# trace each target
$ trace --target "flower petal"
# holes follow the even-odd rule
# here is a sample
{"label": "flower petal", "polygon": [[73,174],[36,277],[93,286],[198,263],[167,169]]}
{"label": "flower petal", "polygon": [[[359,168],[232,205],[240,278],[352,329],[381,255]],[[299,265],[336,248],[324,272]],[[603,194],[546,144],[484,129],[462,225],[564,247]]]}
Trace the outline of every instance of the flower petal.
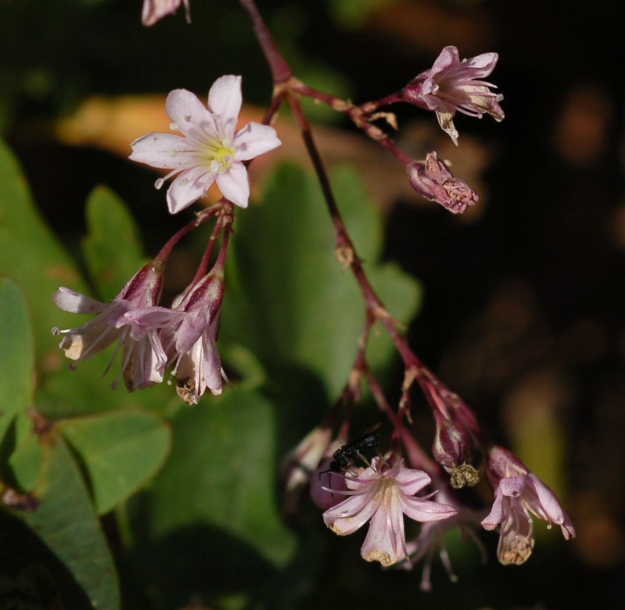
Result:
{"label": "flower petal", "polygon": [[385,567],[391,566],[401,559],[408,559],[405,542],[404,522],[400,497],[401,493],[395,485],[384,490],[384,498],[381,503],[381,507],[373,514],[367,536],[361,550],[362,557],[367,561],[378,561]]}
{"label": "flower petal", "polygon": [[402,493],[408,496],[413,496],[426,486],[431,483],[431,478],[423,471],[405,468],[397,473],[394,478],[400,486]]}
{"label": "flower petal", "polygon": [[197,166],[185,170],[173,181],[168,190],[167,195],[167,200],[170,213],[173,214],[177,213],[184,209],[205,195],[208,189],[213,183],[216,175],[208,171],[206,167],[202,166]]}
{"label": "flower petal", "polygon": [[242,104],[241,76],[229,75],[224,75],[215,81],[209,90],[208,101],[208,107],[211,112],[220,117],[220,122],[226,136],[233,137]]}
{"label": "flower petal", "polygon": [[247,208],[250,192],[249,180],[247,170],[243,164],[239,162],[233,162],[227,172],[217,175],[216,181],[222,195],[238,206]]}
{"label": "flower petal", "polygon": [[522,565],[530,556],[534,546],[533,523],[532,519],[515,519],[511,514],[502,525],[500,535],[498,546],[498,558],[502,565]]}
{"label": "flower petal", "polygon": [[376,507],[376,505],[369,493],[362,493],[351,497],[324,512],[323,516],[325,524],[339,535],[348,535],[355,532],[367,522],[371,517]]}
{"label": "flower petal", "polygon": [[182,168],[189,163],[189,157],[185,153],[194,151],[194,149],[186,138],[174,134],[156,133],[150,133],[135,140],[131,145],[133,151],[129,158],[135,161],[159,168],[168,169],[173,169]]}
{"label": "flower petal", "polygon": [[402,496],[401,500],[402,504],[402,510],[407,516],[416,521],[423,522],[436,521],[446,519],[454,516],[457,512],[452,506],[428,500],[424,500],[413,496]]}
{"label": "flower petal", "polygon": [[235,153],[234,157],[236,161],[243,161],[248,160],[274,149],[281,145],[281,142],[277,136],[276,130],[270,126],[257,123],[251,122],[237,132],[234,138]]}
{"label": "flower petal", "polygon": [[197,129],[215,136],[218,133],[213,116],[194,93],[184,89],[179,89],[171,91],[167,98],[166,105],[166,113],[176,126],[173,127],[189,137],[198,139]]}
{"label": "flower petal", "polygon": [[105,304],[98,301],[87,296],[65,287],[61,287],[53,294],[52,299],[56,306],[65,311],[72,313],[79,313],[84,314],[100,312],[110,308],[110,304]]}
{"label": "flower petal", "polygon": [[453,65],[459,63],[459,54],[458,49],[454,46],[446,46],[441,52],[430,70],[428,71],[431,77],[432,77]]}
{"label": "flower petal", "polygon": [[473,79],[478,78],[482,78],[489,75],[495,69],[498,59],[498,54],[493,52],[485,53],[474,57],[467,60],[466,63],[467,68],[470,68],[473,73]]}

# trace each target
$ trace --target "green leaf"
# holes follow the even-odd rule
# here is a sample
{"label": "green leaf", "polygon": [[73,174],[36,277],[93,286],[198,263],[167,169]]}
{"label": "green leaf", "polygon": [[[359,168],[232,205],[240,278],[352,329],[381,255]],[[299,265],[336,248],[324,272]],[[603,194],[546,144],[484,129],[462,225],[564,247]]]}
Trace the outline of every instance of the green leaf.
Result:
{"label": "green leaf", "polygon": [[51,336],[50,329],[56,326],[67,327],[74,321],[72,315],[61,311],[55,307],[50,296],[62,285],[70,286],[77,291],[86,292],[86,285],[82,282],[74,264],[42,219],[34,204],[25,179],[15,158],[5,145],[0,141],[0,274],[9,275],[15,279],[24,292],[32,318],[37,361],[42,371],[48,373],[57,372],[64,364],[64,359],[57,347],[58,341]]}
{"label": "green leaf", "polygon": [[114,563],[79,469],[65,443],[53,430],[41,437],[44,458],[41,486],[36,493],[41,505],[33,512],[26,512],[21,515],[28,527],[39,536],[62,562],[85,592],[95,610],[118,610],[120,606],[119,587]]}
{"label": "green leaf", "polygon": [[[89,317],[64,312],[53,304],[51,296],[61,285],[86,294],[90,293],[75,265],[42,219],[32,200],[24,177],[15,158],[0,140],[0,274],[10,275],[24,292],[32,319],[32,332],[35,339],[38,386],[35,401],[43,414],[54,419],[114,409],[149,406],[162,412],[177,408],[179,402],[170,388],[154,388],[147,392],[127,393],[122,390],[112,394],[110,387],[119,365],[114,365],[108,379],[101,378],[114,352],[114,348],[110,348],[89,361],[80,363],[77,371],[68,370],[70,362],[58,347],[59,339],[50,333],[52,327],[71,328],[79,326],[88,321]],[[111,195],[104,190],[95,192],[92,205],[94,218],[110,209],[116,227],[123,227],[129,252],[120,258],[128,268],[138,258],[138,246],[129,244],[132,223]],[[92,237],[89,248],[102,252],[102,242]],[[10,417],[0,418],[0,430],[6,430]],[[11,351],[2,349],[2,357],[12,362]],[[119,290],[139,267],[133,269],[132,273],[120,281]],[[3,367],[3,373],[9,380],[11,368]],[[114,290],[105,283],[102,290]],[[4,320],[9,320],[10,313],[6,312]],[[12,411],[22,407],[11,406]]]}
{"label": "green leaf", "polygon": [[[295,538],[280,520],[274,496],[274,463],[275,424],[272,406],[257,392],[239,389],[227,391],[223,397],[212,401],[208,407],[198,407],[180,412],[173,425],[174,443],[170,458],[150,489],[149,497],[152,520],[153,537],[159,539],[191,526],[206,524],[223,530],[253,548],[259,554],[276,566],[284,566],[292,556],[295,548]],[[186,559],[179,557],[178,562],[194,562],[195,551],[190,549]],[[212,549],[213,557],[219,556],[219,549]]]}
{"label": "green leaf", "polygon": [[83,462],[88,473],[98,514],[106,513],[141,487],[158,471],[165,461],[170,448],[171,440],[170,427],[159,417],[150,413],[130,412],[115,412],[88,417],[65,420],[58,424],[59,429]]}
{"label": "green leaf", "polygon": [[8,428],[17,414],[22,413],[32,405],[34,356],[33,339],[26,304],[22,293],[12,280],[0,277],[0,444]]}
{"label": "green leaf", "polygon": [[16,447],[9,459],[9,463],[20,488],[26,492],[32,492],[40,482],[41,465],[43,456],[38,437],[33,431],[33,421],[25,415],[18,417],[17,422]]}
{"label": "green leaf", "polygon": [[86,211],[89,235],[84,242],[83,249],[90,274],[102,300],[107,301],[112,300],[120,291],[126,283],[145,263],[137,230],[134,220],[124,204],[111,190],[101,186],[93,190],[88,199]]}
{"label": "green leaf", "polygon": [[[364,304],[362,296],[351,273],[342,269],[335,256],[334,232],[317,181],[298,167],[284,166],[274,172],[265,189],[262,205],[251,208],[239,217],[234,245],[234,268],[230,269],[230,280],[223,311],[221,337],[223,341],[234,341],[246,346],[267,366],[299,365],[321,376],[332,396],[336,395],[346,382],[356,354],[358,340],[364,325]],[[402,323],[407,323],[415,313],[420,295],[418,284],[393,265],[378,263],[382,245],[382,219],[380,211],[370,200],[360,179],[354,171],[344,167],[333,175],[332,182],[345,222],[374,287],[391,313]],[[384,368],[390,363],[394,353],[390,340],[382,333],[372,333],[368,358],[373,367]]]}

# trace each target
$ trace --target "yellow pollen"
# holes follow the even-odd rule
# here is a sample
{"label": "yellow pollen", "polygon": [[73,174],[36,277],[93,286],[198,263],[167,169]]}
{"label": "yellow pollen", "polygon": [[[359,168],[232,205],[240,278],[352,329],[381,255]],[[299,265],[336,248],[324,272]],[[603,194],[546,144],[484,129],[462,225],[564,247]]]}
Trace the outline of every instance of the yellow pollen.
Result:
{"label": "yellow pollen", "polygon": [[206,162],[209,164],[216,163],[220,170],[225,170],[231,165],[235,151],[232,146],[225,146],[222,142],[217,142],[214,144],[205,146],[202,152]]}

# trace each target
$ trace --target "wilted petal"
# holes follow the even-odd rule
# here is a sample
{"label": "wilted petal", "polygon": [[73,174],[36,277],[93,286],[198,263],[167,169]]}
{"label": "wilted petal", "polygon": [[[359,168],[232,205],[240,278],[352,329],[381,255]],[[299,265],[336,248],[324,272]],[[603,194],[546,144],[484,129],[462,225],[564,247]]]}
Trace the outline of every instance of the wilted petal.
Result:
{"label": "wilted petal", "polygon": [[[124,348],[121,370],[130,391],[161,381],[167,358],[158,336],[157,320],[161,321],[166,309],[154,306],[160,295],[162,280],[162,266],[150,263],[142,268],[124,287],[117,297],[109,303],[102,303],[63,287],[53,297],[55,302],[60,308],[79,313],[99,313],[91,320],[78,328],[65,330],[53,329],[53,334],[65,334],[59,346],[71,360],[80,361],[90,358],[118,340]],[[158,317],[148,316],[152,309],[158,310]]]}
{"label": "wilted petal", "polygon": [[468,60],[460,61],[457,47],[445,47],[430,69],[422,73],[409,82],[402,92],[402,96],[405,101],[435,112],[442,128],[457,145],[458,133],[453,124],[454,114],[458,111],[478,118],[485,114],[489,114],[498,121],[502,121],[505,115],[499,104],[504,96],[493,92],[488,88],[496,88],[493,84],[480,80],[492,72],[498,59],[497,53],[485,53]]}
{"label": "wilted petal", "polygon": [[442,205],[449,211],[453,213],[463,213],[468,206],[473,206],[478,199],[477,193],[465,183],[455,177],[444,162],[438,159],[436,152],[427,153],[425,162],[414,161],[407,166],[408,177],[411,185],[419,194],[426,198]]}
{"label": "wilted petal", "polygon": [[102,303],[92,298],[65,287],[60,287],[54,294],[52,298],[56,306],[67,312],[84,314],[100,312],[107,308],[107,304]]}
{"label": "wilted petal", "polygon": [[484,528],[490,530],[500,526],[499,558],[502,563],[519,565],[528,559],[534,546],[532,514],[537,517],[560,525],[565,539],[575,536],[575,531],[571,522],[560,506],[552,490],[541,481],[535,474],[530,472],[518,458],[502,447],[492,447],[489,453],[487,465],[487,475],[494,488],[495,497],[491,513],[481,522]]}
{"label": "wilted petal", "polygon": [[526,562],[531,555],[534,546],[533,523],[532,519],[521,515],[515,517],[511,515],[501,526],[500,537],[498,545],[498,560],[504,565],[520,565]]}

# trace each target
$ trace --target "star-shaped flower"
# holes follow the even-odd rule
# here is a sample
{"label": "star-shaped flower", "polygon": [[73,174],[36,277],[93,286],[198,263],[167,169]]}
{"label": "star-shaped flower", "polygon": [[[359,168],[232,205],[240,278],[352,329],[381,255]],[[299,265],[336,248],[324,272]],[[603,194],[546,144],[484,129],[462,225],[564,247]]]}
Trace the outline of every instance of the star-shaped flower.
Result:
{"label": "star-shaped flower", "polygon": [[156,181],[156,187],[160,188],[167,179],[177,175],[167,193],[168,210],[173,214],[184,209],[205,195],[211,185],[216,182],[223,196],[240,207],[247,207],[250,191],[247,169],[244,162],[278,147],[281,143],[272,127],[253,122],[236,131],[237,120],[242,105],[241,76],[226,75],[216,80],[209,91],[207,108],[193,93],[183,89],[171,91],[166,102],[166,111],[172,122],[170,129],[180,131],[183,135],[156,133],[148,134],[134,141],[131,146],[133,150],[130,159],[155,167],[172,170],[168,175]]}
{"label": "star-shaped flower", "polygon": [[420,522],[436,521],[449,518],[456,514],[456,510],[451,506],[431,501],[427,497],[416,497],[415,494],[431,483],[430,477],[423,471],[406,468],[401,460],[391,466],[377,457],[372,460],[370,467],[359,471],[353,470],[344,475],[348,491],[334,491],[333,493],[349,495],[347,499],[326,511],[323,516],[326,525],[339,535],[350,535],[370,520],[369,532],[361,549],[361,556],[368,561],[378,561],[385,567],[395,564],[399,560],[408,558],[409,554],[406,545],[403,515]]}

